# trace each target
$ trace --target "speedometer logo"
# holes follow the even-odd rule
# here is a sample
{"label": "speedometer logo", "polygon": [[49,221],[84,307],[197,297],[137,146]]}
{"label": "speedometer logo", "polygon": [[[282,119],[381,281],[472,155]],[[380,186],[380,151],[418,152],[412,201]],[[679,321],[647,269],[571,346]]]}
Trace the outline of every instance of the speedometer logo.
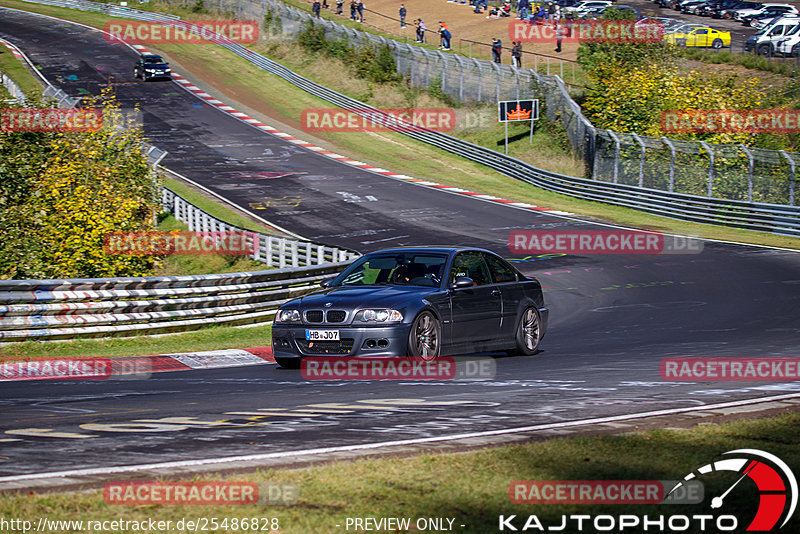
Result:
{"label": "speedometer logo", "polygon": [[796,509],[798,497],[798,485],[794,474],[781,459],[769,453],[754,449],[737,449],[722,454],[736,457],[723,459],[700,467],[687,475],[671,490],[670,494],[682,486],[684,482],[700,478],[716,472],[731,472],[740,473],[739,478],[721,494],[711,500],[711,509],[718,509],[724,507],[726,497],[738,488],[745,478],[750,479],[757,486],[759,502],[757,513],[745,531],[770,531],[776,527],[781,528],[789,521]]}

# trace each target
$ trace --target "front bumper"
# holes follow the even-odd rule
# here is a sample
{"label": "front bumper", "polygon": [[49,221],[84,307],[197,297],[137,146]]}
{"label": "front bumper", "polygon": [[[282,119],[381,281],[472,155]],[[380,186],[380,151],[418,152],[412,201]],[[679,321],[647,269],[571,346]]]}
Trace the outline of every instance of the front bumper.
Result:
{"label": "front bumper", "polygon": [[335,329],[339,331],[340,341],[306,341],[306,329],[321,329],[320,325],[274,325],[272,331],[272,340],[273,356],[280,358],[299,358],[303,356],[403,356],[407,354],[408,339],[411,324],[398,324],[389,326],[349,326],[333,327],[327,326],[323,329]]}

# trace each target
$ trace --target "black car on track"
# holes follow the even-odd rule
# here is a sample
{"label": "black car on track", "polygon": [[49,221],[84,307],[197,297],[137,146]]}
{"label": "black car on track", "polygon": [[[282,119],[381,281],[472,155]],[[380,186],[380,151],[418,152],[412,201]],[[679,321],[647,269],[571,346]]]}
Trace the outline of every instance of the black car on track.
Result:
{"label": "black car on track", "polygon": [[158,78],[167,79],[171,79],[171,70],[168,63],[159,55],[151,54],[142,54],[139,58],[134,68],[134,76],[145,81]]}
{"label": "black car on track", "polygon": [[379,251],[363,255],[336,277],[322,282],[324,290],[286,302],[277,311],[272,331],[274,357],[281,366],[298,368],[303,356],[413,356],[434,360],[439,356],[501,350],[527,355],[536,353],[548,323],[548,310],[544,305],[541,285],[536,279],[527,277],[496,254],[482,249],[451,247],[412,247]]}

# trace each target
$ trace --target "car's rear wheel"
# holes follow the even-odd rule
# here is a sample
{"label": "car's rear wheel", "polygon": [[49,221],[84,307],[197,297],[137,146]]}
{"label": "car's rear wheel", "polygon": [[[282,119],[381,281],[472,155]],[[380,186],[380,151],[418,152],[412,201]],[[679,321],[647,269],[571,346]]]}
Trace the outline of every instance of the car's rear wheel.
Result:
{"label": "car's rear wheel", "polygon": [[712,48],[717,49],[721,49],[723,46],[723,41],[720,39],[715,39],[712,43]]}
{"label": "car's rear wheel", "polygon": [[541,338],[541,321],[539,311],[534,307],[528,307],[523,313],[517,328],[516,335],[516,353],[523,355],[534,355],[538,350]]}
{"label": "car's rear wheel", "polygon": [[301,358],[292,358],[274,357],[277,364],[284,368],[291,369],[296,369],[300,368],[301,362]]}
{"label": "car's rear wheel", "polygon": [[430,311],[424,311],[415,318],[409,334],[408,351],[409,356],[421,358],[427,360],[434,360],[440,356],[441,342],[441,326],[439,321]]}

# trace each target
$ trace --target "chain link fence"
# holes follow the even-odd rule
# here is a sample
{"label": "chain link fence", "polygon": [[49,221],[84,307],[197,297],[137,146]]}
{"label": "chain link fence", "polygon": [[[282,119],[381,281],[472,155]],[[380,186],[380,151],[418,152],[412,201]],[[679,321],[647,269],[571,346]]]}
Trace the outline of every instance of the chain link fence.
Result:
{"label": "chain link fence", "polygon": [[[717,145],[701,142],[648,137],[597,129],[582,113],[581,108],[572,98],[569,85],[557,74],[543,74],[538,64],[532,69],[499,64],[486,60],[432,50],[346,27],[272,0],[206,0],[210,6],[239,17],[265,22],[267,30],[295,39],[309,22],[324,28],[326,38],[347,40],[352,46],[389,47],[397,63],[397,71],[408,79],[412,86],[424,88],[435,86],[443,93],[463,104],[494,103],[501,100],[539,98],[546,119],[560,122],[565,129],[572,146],[584,161],[595,180],[633,185],[665,191],[736,200],[795,205],[796,167],[800,154],[736,146]],[[567,72],[574,76],[574,66],[567,64]],[[566,67],[560,62],[559,72]]]}

